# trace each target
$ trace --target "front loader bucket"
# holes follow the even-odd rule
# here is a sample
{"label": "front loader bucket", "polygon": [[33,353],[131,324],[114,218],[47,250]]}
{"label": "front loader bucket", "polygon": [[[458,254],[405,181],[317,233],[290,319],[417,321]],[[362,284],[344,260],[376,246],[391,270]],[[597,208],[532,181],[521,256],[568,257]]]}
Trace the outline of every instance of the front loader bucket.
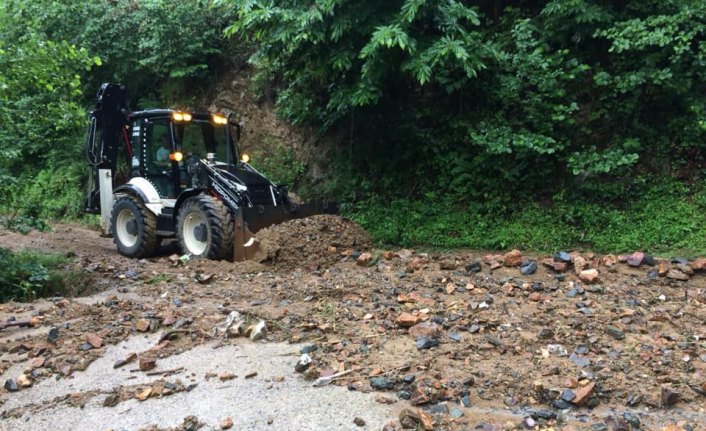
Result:
{"label": "front loader bucket", "polygon": [[284,222],[288,220],[303,218],[319,214],[338,214],[338,205],[330,203],[319,203],[315,204],[291,205],[247,207],[241,208],[236,212],[235,223],[234,261],[257,260],[262,253],[254,234],[264,228]]}

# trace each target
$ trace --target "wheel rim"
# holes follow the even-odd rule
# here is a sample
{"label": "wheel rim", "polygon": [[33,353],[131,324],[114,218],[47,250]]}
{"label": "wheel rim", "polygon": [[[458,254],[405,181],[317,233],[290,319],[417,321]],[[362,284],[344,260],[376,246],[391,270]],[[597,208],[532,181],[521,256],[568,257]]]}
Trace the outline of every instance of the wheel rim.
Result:
{"label": "wheel rim", "polygon": [[[138,239],[137,233],[135,228],[137,224],[137,221],[132,211],[127,208],[123,208],[118,214],[116,220],[116,234],[119,241],[126,247],[132,247],[137,243]],[[134,233],[130,233],[131,229]]]}
{"label": "wheel rim", "polygon": [[206,219],[201,214],[195,213],[191,213],[186,216],[183,225],[183,236],[185,247],[188,251],[191,254],[199,256],[204,254],[208,247],[208,238],[206,226]]}

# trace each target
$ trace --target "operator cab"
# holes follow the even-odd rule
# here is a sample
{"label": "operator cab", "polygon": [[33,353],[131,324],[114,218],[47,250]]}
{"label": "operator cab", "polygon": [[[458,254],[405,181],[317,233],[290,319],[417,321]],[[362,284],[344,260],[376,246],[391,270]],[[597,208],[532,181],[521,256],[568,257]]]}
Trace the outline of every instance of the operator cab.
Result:
{"label": "operator cab", "polygon": [[233,143],[233,133],[226,117],[218,114],[196,113],[160,109],[135,112],[129,115],[127,129],[130,136],[129,172],[128,179],[139,177],[147,179],[156,189],[160,197],[167,206],[171,206],[181,192],[194,186],[194,179],[192,175],[192,167],[198,164],[199,160],[206,159],[217,165],[231,165],[238,160],[237,153]]}

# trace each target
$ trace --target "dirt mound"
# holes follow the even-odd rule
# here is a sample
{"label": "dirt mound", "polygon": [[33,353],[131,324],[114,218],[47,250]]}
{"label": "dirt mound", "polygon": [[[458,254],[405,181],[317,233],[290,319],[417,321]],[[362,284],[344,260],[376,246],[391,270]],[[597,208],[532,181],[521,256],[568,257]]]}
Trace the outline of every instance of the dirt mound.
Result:
{"label": "dirt mound", "polygon": [[368,233],[352,221],[334,215],[318,215],[302,219],[293,220],[261,230],[256,235],[266,256],[261,261],[275,266],[281,269],[297,267],[328,267],[341,260],[341,252],[348,250],[362,250],[370,247],[371,241]]}

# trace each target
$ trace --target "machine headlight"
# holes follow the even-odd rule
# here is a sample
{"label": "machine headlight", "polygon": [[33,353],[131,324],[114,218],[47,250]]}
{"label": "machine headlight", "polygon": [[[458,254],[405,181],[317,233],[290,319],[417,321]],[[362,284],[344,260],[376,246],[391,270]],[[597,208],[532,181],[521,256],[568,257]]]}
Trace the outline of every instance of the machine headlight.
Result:
{"label": "machine headlight", "polygon": [[249,163],[250,160],[250,156],[247,154],[243,153],[241,156],[241,161],[245,163]]}

